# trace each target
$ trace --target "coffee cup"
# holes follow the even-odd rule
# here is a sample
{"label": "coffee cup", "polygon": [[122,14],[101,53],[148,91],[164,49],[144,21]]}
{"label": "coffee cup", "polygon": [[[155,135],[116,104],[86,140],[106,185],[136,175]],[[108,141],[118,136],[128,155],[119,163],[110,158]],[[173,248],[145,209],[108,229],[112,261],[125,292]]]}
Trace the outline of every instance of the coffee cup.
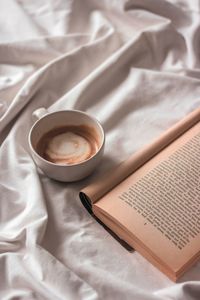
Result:
{"label": "coffee cup", "polygon": [[104,152],[105,136],[104,131],[100,123],[92,116],[84,112],[76,110],[64,110],[50,113],[47,109],[41,108],[33,113],[33,118],[37,120],[32,127],[29,134],[29,145],[32,157],[37,166],[49,177],[56,180],[64,182],[71,182],[80,180],[86,177],[92,173],[101,161]]}

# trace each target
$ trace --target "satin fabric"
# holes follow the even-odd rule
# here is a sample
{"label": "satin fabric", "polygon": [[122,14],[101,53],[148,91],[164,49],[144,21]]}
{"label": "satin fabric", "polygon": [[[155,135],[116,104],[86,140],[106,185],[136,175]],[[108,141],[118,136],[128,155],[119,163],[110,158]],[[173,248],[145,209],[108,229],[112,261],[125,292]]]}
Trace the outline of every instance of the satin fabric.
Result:
{"label": "satin fabric", "polygon": [[[78,195],[80,189],[100,176],[104,177],[104,172],[127,158],[131,154],[150,142],[160,134],[195,108],[200,106],[200,64],[199,47],[200,24],[199,1],[169,0],[158,0],[100,1],[94,0],[48,1],[2,0],[0,4],[0,193],[0,299],[76,299],[153,299],[200,299],[200,264],[198,263],[175,284],[153,266],[137,252],[129,253],[98,224],[93,220],[80,202]],[[32,113],[41,106],[53,111],[64,109],[76,109],[87,112],[96,117],[104,127],[106,134],[105,154],[102,163],[90,177],[77,183],[60,183],[47,178],[35,165],[31,157],[28,145],[28,133],[33,124]]]}

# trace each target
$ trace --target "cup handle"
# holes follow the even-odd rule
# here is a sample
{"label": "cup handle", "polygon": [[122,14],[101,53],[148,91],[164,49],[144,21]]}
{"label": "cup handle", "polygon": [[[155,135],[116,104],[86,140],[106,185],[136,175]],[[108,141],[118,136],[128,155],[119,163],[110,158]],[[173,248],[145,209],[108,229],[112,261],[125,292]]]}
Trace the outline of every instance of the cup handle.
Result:
{"label": "cup handle", "polygon": [[45,115],[48,114],[48,110],[46,108],[42,107],[43,108],[40,108],[36,110],[32,113],[32,120],[35,122],[41,118]]}

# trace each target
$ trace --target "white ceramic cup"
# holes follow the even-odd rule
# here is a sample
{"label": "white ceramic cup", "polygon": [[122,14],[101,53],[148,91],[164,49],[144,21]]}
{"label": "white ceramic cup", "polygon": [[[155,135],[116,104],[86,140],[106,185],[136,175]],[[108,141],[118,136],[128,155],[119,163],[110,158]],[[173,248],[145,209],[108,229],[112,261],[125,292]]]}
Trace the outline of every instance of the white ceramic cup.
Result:
{"label": "white ceramic cup", "polygon": [[[37,120],[32,127],[29,134],[29,145],[33,159],[38,167],[49,177],[56,180],[66,182],[71,182],[80,180],[86,177],[92,173],[99,163],[102,157],[104,151],[105,137],[104,131],[100,123],[93,117],[83,112],[76,110],[65,110],[49,113],[46,109],[42,108],[33,113],[33,118]],[[46,133],[57,127],[67,126],[69,125],[73,125],[77,126],[82,125],[86,125],[92,127],[97,133],[100,144],[98,151],[91,157],[85,161],[73,164],[65,165],[56,164],[46,160],[37,153],[36,147],[41,137]]]}

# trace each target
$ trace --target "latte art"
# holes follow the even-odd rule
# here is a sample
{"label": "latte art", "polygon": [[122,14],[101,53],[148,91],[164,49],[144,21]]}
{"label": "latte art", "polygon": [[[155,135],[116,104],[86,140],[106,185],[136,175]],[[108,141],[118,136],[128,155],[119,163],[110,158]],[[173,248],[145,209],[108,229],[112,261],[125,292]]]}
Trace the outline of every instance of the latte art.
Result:
{"label": "latte art", "polygon": [[72,132],[66,132],[68,133],[63,133],[56,136],[52,138],[48,144],[47,148],[45,152],[49,160],[50,160],[55,163],[59,164],[60,163],[70,163],[80,162],[87,159],[91,156],[91,151],[92,151],[90,143],[83,137],[79,135]]}
{"label": "latte art", "polygon": [[59,128],[54,129],[43,136],[39,142],[37,148],[38,152],[42,157],[51,162],[58,164],[72,164],[79,163],[86,160],[92,156],[97,152],[99,147],[97,138],[91,128],[83,125],[81,126],[67,126]]}

